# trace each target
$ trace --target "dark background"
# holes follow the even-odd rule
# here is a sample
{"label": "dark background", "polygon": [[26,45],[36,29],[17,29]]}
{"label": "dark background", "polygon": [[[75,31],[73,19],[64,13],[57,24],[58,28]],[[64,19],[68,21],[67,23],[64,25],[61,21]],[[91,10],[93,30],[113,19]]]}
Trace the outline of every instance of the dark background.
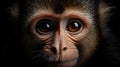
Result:
{"label": "dark background", "polygon": [[[2,67],[8,66],[8,62],[7,60],[13,61],[11,60],[16,61],[12,59],[8,59],[11,57],[14,57],[15,54],[19,54],[19,55],[23,56],[20,50],[21,46],[19,45],[19,41],[16,40],[20,40],[16,38],[18,38],[20,37],[15,34],[21,32],[15,29],[13,28],[15,28],[14,23],[13,25],[10,21],[10,16],[8,16],[7,12],[9,12],[5,9],[13,2],[17,0],[0,0],[0,61],[3,63],[0,63],[0,65],[1,67],[1,64],[5,66]],[[119,43],[120,41],[120,0],[104,0],[105,2],[110,3],[111,6],[115,6],[116,8],[110,11],[113,13],[114,13],[113,16],[110,17],[108,24],[108,26],[111,31],[112,32],[109,32],[114,34],[116,39],[118,39]],[[17,44],[13,46],[11,43],[14,42]],[[19,57],[19,61],[20,59],[24,59],[25,58]],[[15,37],[16,39],[14,39]],[[12,40],[13,39],[15,40]],[[16,50],[18,51],[15,51]]]}

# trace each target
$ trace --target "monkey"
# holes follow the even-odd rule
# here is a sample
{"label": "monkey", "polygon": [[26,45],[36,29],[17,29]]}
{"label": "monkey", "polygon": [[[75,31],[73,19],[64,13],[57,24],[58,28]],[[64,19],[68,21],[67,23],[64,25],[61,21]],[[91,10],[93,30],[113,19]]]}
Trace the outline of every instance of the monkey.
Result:
{"label": "monkey", "polygon": [[[109,19],[110,11],[113,7],[108,6],[104,1],[100,0],[16,0],[8,7],[9,13],[8,11],[8,16],[12,23],[13,27],[11,28],[15,30],[11,32],[15,32],[16,36],[16,37],[13,38],[14,40],[20,43],[21,51],[23,48],[23,54],[25,54],[25,59],[27,58],[28,62],[28,66],[29,65],[34,67],[43,65],[45,67],[86,67],[90,66],[95,67],[118,67],[120,60],[120,56],[118,52],[117,54],[117,51],[119,47],[118,45],[114,45],[114,42],[108,43],[107,39],[115,38],[110,35],[109,36],[109,31],[107,27],[106,23]],[[21,52],[17,58],[21,58],[20,56]],[[19,43],[13,43],[16,45]],[[19,50],[18,52],[16,51],[15,53],[19,53]],[[21,61],[20,64],[22,63]]]}

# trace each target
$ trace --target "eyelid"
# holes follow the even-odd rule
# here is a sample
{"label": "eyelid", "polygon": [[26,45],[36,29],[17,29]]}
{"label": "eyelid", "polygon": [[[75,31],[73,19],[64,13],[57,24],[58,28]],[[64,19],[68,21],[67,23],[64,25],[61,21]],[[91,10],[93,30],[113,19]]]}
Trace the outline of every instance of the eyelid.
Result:
{"label": "eyelid", "polygon": [[54,15],[48,14],[39,14],[41,15],[37,15],[34,19],[33,17],[32,22],[33,22],[40,19],[46,18],[50,19],[49,18],[53,19],[51,18],[56,19],[57,19]]}
{"label": "eyelid", "polygon": [[65,16],[66,20],[68,17],[68,21],[70,17],[71,20],[72,18],[75,19],[80,20],[82,24],[83,24],[85,28],[90,28],[90,24],[91,25],[87,18],[85,16],[81,15],[80,16],[75,14],[76,15],[72,14],[70,14],[68,15]]}
{"label": "eyelid", "polygon": [[[40,20],[46,19],[50,20],[49,19],[55,22],[53,22],[53,23],[56,28],[56,20],[57,22],[56,17],[52,16],[53,15],[43,14],[43,15],[39,15],[32,19],[32,20],[30,24],[31,31],[32,33],[36,33],[35,27],[36,25]],[[47,32],[47,34],[48,34],[48,33]]]}
{"label": "eyelid", "polygon": [[[68,22],[68,20],[73,19],[75,19],[81,21],[82,25],[82,29],[76,32],[65,31],[67,32],[65,33],[68,33],[72,36],[74,36],[82,34],[88,32],[89,29],[90,31],[91,25],[88,20],[89,19],[84,16],[80,16],[72,14],[68,14],[70,15],[67,15],[63,17],[66,22]],[[68,24],[69,23],[65,24],[68,25]]]}
{"label": "eyelid", "polygon": [[[66,31],[67,30],[70,32],[74,32],[74,33],[78,31],[81,31],[83,29],[84,25],[81,21],[82,20],[80,20],[76,18],[70,18],[69,20],[68,18],[67,25],[66,29],[67,27]],[[70,25],[73,21],[74,23],[74,21],[78,23],[79,26],[80,24],[80,28],[78,30],[74,31],[70,31],[68,27],[69,27],[69,23]]]}

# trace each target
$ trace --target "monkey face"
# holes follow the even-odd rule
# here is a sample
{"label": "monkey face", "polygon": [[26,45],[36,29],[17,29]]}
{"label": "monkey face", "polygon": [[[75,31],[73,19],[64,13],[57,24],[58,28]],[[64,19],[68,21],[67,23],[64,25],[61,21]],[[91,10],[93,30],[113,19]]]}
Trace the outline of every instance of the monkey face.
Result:
{"label": "monkey face", "polygon": [[[88,18],[92,18],[92,16],[86,16],[89,14],[85,13],[82,13],[78,10],[68,9],[63,12],[64,13],[57,15],[59,14],[54,14],[53,11],[49,10],[40,11],[39,13],[33,15],[29,21],[30,23],[25,25],[24,38],[24,43],[26,46],[27,52],[34,62],[39,64],[44,63],[42,64],[47,64],[48,66],[63,67],[76,66],[74,65],[80,64],[89,56],[90,56],[95,48],[97,40],[97,39],[93,37],[95,37],[97,36],[96,32],[92,23],[94,21]],[[91,39],[92,37],[92,41]],[[92,32],[93,31],[95,32]]]}
{"label": "monkey face", "polygon": [[[20,43],[25,49],[28,56],[31,61],[29,62],[33,62],[33,67],[35,67],[35,65],[40,65],[38,66],[44,65],[44,67],[79,67],[85,64],[86,65],[87,63],[84,61],[86,61],[90,58],[90,59],[94,60],[94,56],[95,56],[95,60],[93,63],[97,60],[99,64],[99,59],[100,59],[104,60],[104,58],[107,59],[105,58],[111,55],[105,54],[105,53],[110,51],[106,49],[107,46],[104,47],[104,40],[106,40],[109,35],[107,37],[106,34],[106,27],[106,20],[108,20],[110,13],[109,15],[109,10],[113,7],[110,7],[101,0],[52,0],[13,0],[16,2],[11,2],[10,1],[11,5],[8,3],[5,7],[9,6],[6,11],[11,15],[6,18],[11,17],[8,21],[12,22],[11,26],[12,25],[16,27],[15,31],[16,33],[16,30],[20,30],[17,34],[13,39],[17,38]],[[105,55],[99,56],[103,53],[102,52],[106,55],[103,59],[103,56]],[[104,66],[104,62],[99,66]],[[96,47],[99,43],[100,47]],[[88,67],[91,63],[88,62]],[[19,40],[19,38],[18,34],[19,35],[21,36]],[[90,56],[94,55],[91,59]],[[96,52],[95,48],[96,49],[98,50]],[[92,53],[97,52],[94,54]],[[6,16],[6,15],[7,14],[3,15]],[[115,60],[112,58],[111,58],[111,59]],[[7,17],[2,17],[5,18]],[[111,43],[110,46],[111,48]],[[96,63],[95,64],[98,66]],[[108,67],[110,66],[109,64]]]}

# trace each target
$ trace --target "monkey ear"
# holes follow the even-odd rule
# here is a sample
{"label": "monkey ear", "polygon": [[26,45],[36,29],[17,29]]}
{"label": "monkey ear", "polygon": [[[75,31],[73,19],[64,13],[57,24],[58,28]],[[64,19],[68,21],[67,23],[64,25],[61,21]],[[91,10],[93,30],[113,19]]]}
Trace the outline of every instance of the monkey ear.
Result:
{"label": "monkey ear", "polygon": [[[103,32],[108,31],[108,29],[106,28],[108,28],[106,24],[107,24],[109,23],[106,23],[110,21],[110,17],[114,14],[110,11],[116,8],[114,7],[116,6],[111,6],[111,4],[110,3],[106,3],[104,0],[100,0],[98,12],[99,14],[99,23],[101,24],[99,24]],[[104,32],[103,35],[105,34]]]}
{"label": "monkey ear", "polygon": [[105,20],[108,19],[111,15],[112,17],[112,13],[110,11],[115,8],[114,6],[110,6],[110,3],[107,3],[102,0],[100,0],[99,7],[99,12],[100,22],[103,24],[109,20]]}
{"label": "monkey ear", "polygon": [[12,20],[13,23],[17,21],[19,16],[19,7],[18,2],[13,3],[15,4],[11,3],[7,10],[9,11],[7,11],[9,15]]}

